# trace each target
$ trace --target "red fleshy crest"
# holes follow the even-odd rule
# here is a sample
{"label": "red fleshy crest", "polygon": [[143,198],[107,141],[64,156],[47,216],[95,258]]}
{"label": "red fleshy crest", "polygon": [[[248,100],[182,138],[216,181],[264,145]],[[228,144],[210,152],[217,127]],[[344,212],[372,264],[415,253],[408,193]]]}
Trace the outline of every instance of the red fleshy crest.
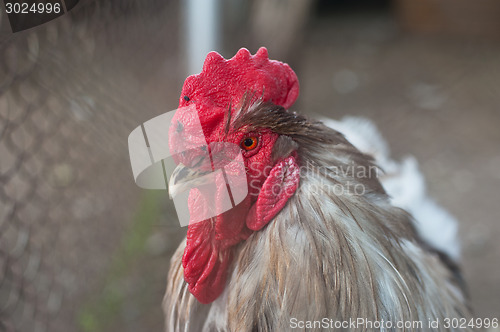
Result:
{"label": "red fleshy crest", "polygon": [[237,105],[246,91],[254,93],[256,98],[261,98],[265,101],[270,101],[287,109],[292,106],[299,94],[299,85],[297,77],[293,71],[287,64],[273,60],[269,60],[266,48],[262,47],[253,57],[248,50],[244,48],[240,49],[234,57],[228,60],[224,59],[218,52],[210,52],[207,56],[201,73],[188,77],[184,84],[180,98],[179,107],[185,106],[191,103],[195,103],[200,113],[202,120],[207,112],[214,112],[214,107],[225,108],[230,104]]}

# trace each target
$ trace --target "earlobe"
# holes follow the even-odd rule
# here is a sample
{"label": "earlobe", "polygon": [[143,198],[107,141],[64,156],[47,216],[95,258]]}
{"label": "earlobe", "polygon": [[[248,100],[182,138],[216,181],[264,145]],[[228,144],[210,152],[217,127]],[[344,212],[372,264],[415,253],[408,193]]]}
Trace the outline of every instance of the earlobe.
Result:
{"label": "earlobe", "polygon": [[275,164],[263,185],[255,203],[251,208],[246,219],[246,223],[248,228],[255,231],[259,230],[263,227],[273,218],[277,215],[285,205],[288,200],[295,192],[298,187],[300,178],[300,171],[298,165],[294,156],[289,156]]}

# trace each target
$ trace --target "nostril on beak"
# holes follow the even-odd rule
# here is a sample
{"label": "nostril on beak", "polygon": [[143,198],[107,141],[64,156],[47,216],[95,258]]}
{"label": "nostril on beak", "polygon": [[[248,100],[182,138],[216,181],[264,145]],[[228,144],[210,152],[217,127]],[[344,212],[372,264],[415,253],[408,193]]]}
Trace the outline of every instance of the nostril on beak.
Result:
{"label": "nostril on beak", "polygon": [[177,121],[177,125],[176,130],[177,133],[181,133],[184,129],[184,128],[183,124],[179,121]]}

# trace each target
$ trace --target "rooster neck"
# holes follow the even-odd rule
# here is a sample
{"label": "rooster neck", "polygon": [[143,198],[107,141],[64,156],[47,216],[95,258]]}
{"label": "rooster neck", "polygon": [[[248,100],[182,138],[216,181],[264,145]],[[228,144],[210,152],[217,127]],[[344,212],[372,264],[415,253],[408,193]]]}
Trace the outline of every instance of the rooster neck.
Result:
{"label": "rooster neck", "polygon": [[[222,295],[209,305],[200,305],[186,289],[186,285],[182,280],[182,269],[174,255],[170,279],[174,279],[167,292],[165,308],[177,315],[167,314],[167,327],[201,324],[185,331],[207,330],[230,331],[262,331],[289,330],[291,318],[312,321],[326,318],[343,321],[360,317],[373,321],[427,321],[430,316],[434,319],[469,317],[469,313],[460,289],[451,282],[452,275],[434,254],[421,247],[412,225],[411,218],[406,212],[391,205],[376,176],[361,177],[343,173],[332,174],[325,171],[325,166],[370,166],[372,161],[343,140],[334,144],[318,144],[311,149],[298,148],[299,158],[308,171],[302,174],[299,188],[280,213],[262,230],[253,234],[236,247],[230,276]],[[365,191],[357,195],[354,189],[357,184],[364,185]],[[334,190],[337,185],[347,190],[341,195]],[[182,244],[178,252],[182,253]]]}
{"label": "rooster neck", "polygon": [[291,317],[300,320],[320,320],[325,317],[341,320],[362,317],[375,321],[386,320],[421,320],[426,322],[429,317],[462,317],[468,314],[460,290],[449,281],[452,276],[438,258],[420,247],[407,213],[390,205],[385,194],[373,191],[367,196],[344,195],[340,196],[329,194],[330,186],[321,175],[314,173],[303,178],[299,190],[275,219],[265,229],[252,235],[236,252],[235,266],[227,288],[227,298],[223,298],[229,330],[246,331],[253,325],[259,331],[275,330],[277,326],[288,329]]}

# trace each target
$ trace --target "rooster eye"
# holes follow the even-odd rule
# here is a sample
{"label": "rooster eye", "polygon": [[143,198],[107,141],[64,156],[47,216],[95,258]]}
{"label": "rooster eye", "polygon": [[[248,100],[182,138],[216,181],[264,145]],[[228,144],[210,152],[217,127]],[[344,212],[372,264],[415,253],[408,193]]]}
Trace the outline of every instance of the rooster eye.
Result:
{"label": "rooster eye", "polygon": [[256,137],[247,137],[242,140],[241,145],[242,148],[247,151],[252,150],[256,148],[258,143],[258,138]]}

